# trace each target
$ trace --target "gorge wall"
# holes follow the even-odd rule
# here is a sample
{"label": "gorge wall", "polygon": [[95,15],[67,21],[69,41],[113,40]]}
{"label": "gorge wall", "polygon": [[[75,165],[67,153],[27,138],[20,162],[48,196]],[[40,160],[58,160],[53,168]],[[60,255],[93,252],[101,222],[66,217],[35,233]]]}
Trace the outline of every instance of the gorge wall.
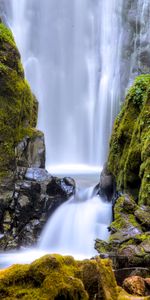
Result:
{"label": "gorge wall", "polygon": [[110,234],[109,244],[97,241],[96,246],[100,252],[114,252],[116,256],[126,257],[127,261],[123,263],[127,266],[150,266],[150,189],[150,75],[142,75],[137,77],[133,85],[128,92],[122,109],[115,122],[110,144],[109,156],[107,164],[107,172],[112,174],[116,184],[116,189],[117,193],[116,197],[116,201],[114,205],[114,220],[110,226],[111,236]]}

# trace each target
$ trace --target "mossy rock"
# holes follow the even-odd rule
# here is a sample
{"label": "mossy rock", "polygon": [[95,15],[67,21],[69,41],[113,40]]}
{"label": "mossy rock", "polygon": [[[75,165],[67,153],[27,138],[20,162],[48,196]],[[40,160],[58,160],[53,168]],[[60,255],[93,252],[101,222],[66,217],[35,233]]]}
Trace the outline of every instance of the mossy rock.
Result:
{"label": "mossy rock", "polygon": [[97,298],[104,300],[116,300],[118,296],[117,286],[110,260],[101,260],[98,258],[95,260],[76,261],[70,256],[63,257],[59,255],[47,255],[30,264],[32,265],[15,265],[7,269],[0,271],[0,299],[10,300],[15,299],[24,299],[28,300],[32,299],[41,300],[92,300]]}
{"label": "mossy rock", "polygon": [[119,293],[118,300],[150,300],[150,296],[147,296],[143,297],[131,295],[127,293],[127,292],[120,288],[119,289]]}
{"label": "mossy rock", "polygon": [[14,171],[16,165],[15,150],[15,146],[26,136],[33,136],[34,131],[35,131],[32,127],[36,126],[37,112],[37,102],[34,95],[33,95],[27,82],[24,77],[24,74],[20,58],[20,55],[18,51],[14,40],[11,32],[4,24],[0,23],[0,179],[10,171]]}
{"label": "mossy rock", "polygon": [[113,131],[110,143],[110,148],[107,166],[109,170],[114,176],[116,180],[118,190],[122,190],[133,195],[135,199],[138,198],[140,204],[150,205],[150,160],[149,156],[150,150],[150,75],[142,75],[137,77],[133,85],[130,89],[128,93],[124,104],[122,109],[115,122]]}

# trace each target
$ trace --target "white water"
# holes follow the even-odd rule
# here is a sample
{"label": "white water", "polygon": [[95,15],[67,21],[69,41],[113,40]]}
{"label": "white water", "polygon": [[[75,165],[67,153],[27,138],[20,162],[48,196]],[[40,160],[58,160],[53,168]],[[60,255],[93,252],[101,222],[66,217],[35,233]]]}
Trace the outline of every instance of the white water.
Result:
{"label": "white water", "polygon": [[75,196],[70,199],[67,203],[62,204],[54,213],[48,222],[44,231],[43,232],[39,245],[40,249],[46,251],[50,251],[54,253],[59,252],[63,254],[70,254],[76,257],[90,257],[97,253],[94,249],[94,242],[96,238],[107,240],[109,234],[107,229],[111,221],[112,209],[112,203],[104,202],[100,197],[95,195],[93,188],[88,188],[86,189],[82,189],[77,192]]}
{"label": "white water", "polygon": [[76,194],[58,208],[49,220],[44,229],[37,247],[28,249],[23,249],[19,251],[0,253],[0,268],[6,267],[16,263],[29,263],[43,255],[50,253],[60,253],[64,255],[73,255],[77,259],[81,260],[87,258],[97,255],[97,252],[94,248],[94,244],[96,237],[107,241],[109,234],[108,227],[111,222],[112,214],[112,204],[105,201],[97,195],[95,190],[93,187],[89,188],[85,187],[77,190]]}
{"label": "white water", "polygon": [[121,16],[122,0],[108,0],[99,1],[87,0],[43,0],[45,1],[37,0],[6,0],[9,22],[12,29],[21,54],[27,78],[40,103],[38,127],[45,133],[45,137],[47,153],[47,166],[50,170],[52,165],[78,165],[82,164],[92,168],[101,166],[105,161],[107,154],[108,142],[112,127],[113,121],[119,109],[119,93],[120,87],[119,83],[120,69],[119,69],[121,42]]}

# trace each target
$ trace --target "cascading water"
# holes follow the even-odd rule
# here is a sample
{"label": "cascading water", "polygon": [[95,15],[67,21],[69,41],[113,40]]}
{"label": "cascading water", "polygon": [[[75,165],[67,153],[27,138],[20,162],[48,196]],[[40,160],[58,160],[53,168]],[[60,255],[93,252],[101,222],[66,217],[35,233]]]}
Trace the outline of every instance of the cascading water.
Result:
{"label": "cascading water", "polygon": [[59,207],[49,220],[43,233],[39,245],[40,249],[47,251],[50,249],[53,253],[59,252],[65,254],[69,254],[80,257],[90,257],[96,253],[93,246],[94,240],[98,237],[103,240],[107,240],[109,234],[107,229],[111,221],[111,213],[112,207],[111,203],[105,202],[95,193],[93,188],[89,188],[77,191],[76,195],[64,204]]}
{"label": "cascading water", "polygon": [[103,164],[107,154],[108,141],[114,118],[119,109],[119,78],[120,74],[119,66],[121,43],[121,13],[122,1],[118,4],[118,0],[109,1],[109,0],[101,1],[81,0],[64,0],[60,2],[59,0],[30,1],[6,0],[7,10],[9,13],[9,22],[12,29],[18,46],[21,53],[27,79],[29,80],[30,84],[40,103],[38,127],[45,132],[45,137],[47,153],[47,167],[52,171],[52,166],[65,165],[86,165],[92,168],[93,166],[98,168]]}
{"label": "cascading water", "polygon": [[[125,8],[128,14],[132,8],[131,1],[115,0],[64,0],[60,1],[56,0],[5,0],[5,5],[7,21],[12,29],[21,54],[26,76],[40,103],[38,127],[45,132],[47,155],[47,166],[50,172],[56,173],[57,169],[74,170],[78,173],[81,166],[87,172],[99,170],[106,158],[109,138],[114,118],[119,110],[120,98],[125,94],[125,89],[136,74],[134,65],[139,65],[135,58],[140,61],[137,51],[137,38],[135,44],[130,45],[131,39],[136,34],[140,35],[140,46],[144,45],[146,28],[143,22],[143,18],[150,7],[147,0],[132,1],[139,19],[134,24],[140,23],[140,32],[137,34],[137,28],[124,14]],[[89,256],[94,254],[93,246],[96,236],[107,240],[108,232],[106,228],[111,220],[111,204],[106,203],[98,196],[91,194],[91,189],[77,191],[75,196],[57,210],[48,222],[40,241],[40,248],[42,249],[73,254],[81,254]],[[131,37],[125,38],[128,25]]]}

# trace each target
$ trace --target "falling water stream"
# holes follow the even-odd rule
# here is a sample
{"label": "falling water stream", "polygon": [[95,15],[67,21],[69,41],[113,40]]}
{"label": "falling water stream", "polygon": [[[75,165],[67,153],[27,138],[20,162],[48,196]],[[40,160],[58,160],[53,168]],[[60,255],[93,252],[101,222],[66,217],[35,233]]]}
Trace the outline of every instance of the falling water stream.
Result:
{"label": "falling water stream", "polygon": [[[106,202],[94,193],[94,185],[98,182],[101,168],[107,158],[108,144],[114,119],[120,108],[120,101],[130,80],[135,61],[131,58],[136,51],[135,46],[130,50],[131,62],[123,65],[123,50],[128,45],[124,45],[123,34],[125,30],[123,24],[123,11],[124,5],[123,0],[34,0],[5,0],[5,9],[7,22],[12,30],[21,55],[26,77],[39,101],[39,113],[38,128],[45,133],[47,169],[54,175],[76,175],[78,182],[78,186],[75,196],[56,210],[48,222],[43,232],[37,249],[30,250],[30,255],[17,254],[11,255],[11,259],[8,264],[18,260],[29,261],[45,252],[56,252],[86,257],[95,255],[94,242],[96,238],[107,240],[108,236],[107,228],[111,221],[111,203]],[[141,21],[147,1],[139,0],[137,6],[138,10],[141,6]],[[2,258],[7,261],[6,253]]]}

